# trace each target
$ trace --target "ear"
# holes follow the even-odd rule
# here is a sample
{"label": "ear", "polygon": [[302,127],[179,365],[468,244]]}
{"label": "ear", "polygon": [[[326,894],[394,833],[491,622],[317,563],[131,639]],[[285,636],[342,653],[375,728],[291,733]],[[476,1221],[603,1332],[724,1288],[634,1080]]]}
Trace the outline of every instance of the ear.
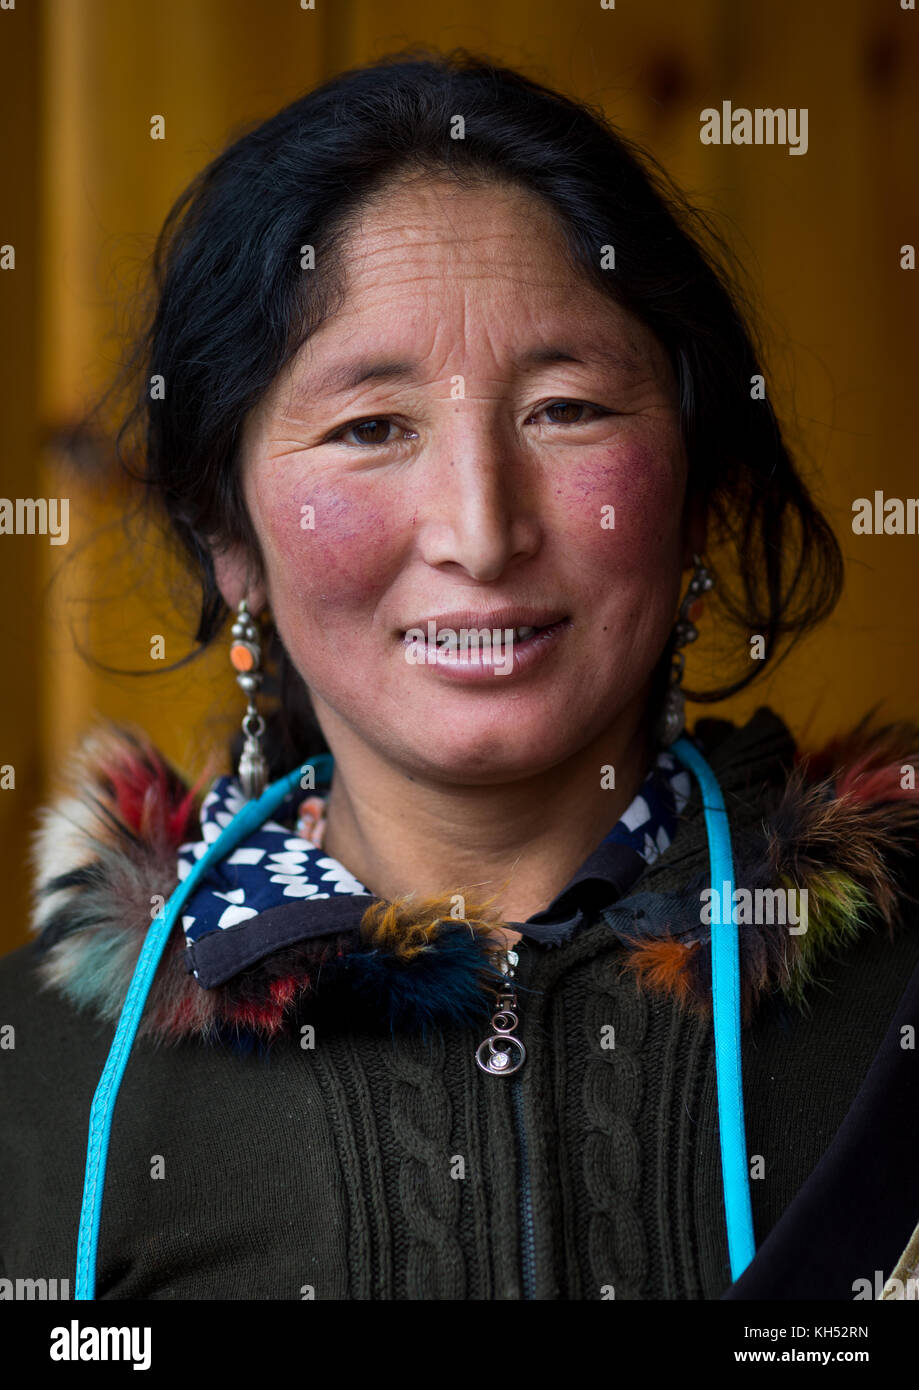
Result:
{"label": "ear", "polygon": [[243,599],[247,600],[250,612],[256,616],[267,605],[267,590],[263,579],[255,575],[252,559],[243,546],[237,543],[220,551],[212,550],[212,557],[217,585],[224,600],[231,609],[235,611]]}

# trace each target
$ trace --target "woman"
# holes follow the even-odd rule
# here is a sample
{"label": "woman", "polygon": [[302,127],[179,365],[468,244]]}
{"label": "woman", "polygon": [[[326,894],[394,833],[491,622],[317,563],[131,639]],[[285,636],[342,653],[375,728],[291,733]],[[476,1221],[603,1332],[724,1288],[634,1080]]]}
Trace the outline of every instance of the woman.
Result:
{"label": "woman", "polygon": [[74,763],[74,790],[45,810],[37,843],[36,944],[2,963],[3,1014],[18,1038],[2,1154],[4,1272],[73,1274],[77,1298],[563,1299],[869,1298],[915,1258],[917,1085],[902,1031],[919,1016],[919,938],[910,904],[918,812],[906,769],[918,748],[911,728],[868,729],[805,759],[777,715],[763,708],[744,728],[709,719],[683,732],[682,653],[702,620],[734,633],[706,700],[736,692],[833,608],[840,589],[840,552],[788,454],[769,402],[750,386],[761,371],[740,298],[696,218],[659,170],[594,113],[504,68],[459,55],[388,60],[329,82],[229,146],[178,201],[156,250],[156,312],[134,362],[140,393],[122,440],[139,438],[146,500],[161,507],[201,589],[200,647],[222,640],[229,612],[231,664],[248,703],[238,765],[200,795],[135,731],[94,732]]}

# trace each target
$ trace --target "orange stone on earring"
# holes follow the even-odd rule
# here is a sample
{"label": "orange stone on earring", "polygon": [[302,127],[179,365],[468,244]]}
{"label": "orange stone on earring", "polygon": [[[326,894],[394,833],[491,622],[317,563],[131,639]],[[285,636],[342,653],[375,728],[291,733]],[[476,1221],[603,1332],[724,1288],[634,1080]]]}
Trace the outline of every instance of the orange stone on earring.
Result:
{"label": "orange stone on earring", "polygon": [[243,642],[236,642],[231,645],[229,655],[231,663],[237,671],[246,672],[253,670],[257,662],[257,653],[251,645]]}

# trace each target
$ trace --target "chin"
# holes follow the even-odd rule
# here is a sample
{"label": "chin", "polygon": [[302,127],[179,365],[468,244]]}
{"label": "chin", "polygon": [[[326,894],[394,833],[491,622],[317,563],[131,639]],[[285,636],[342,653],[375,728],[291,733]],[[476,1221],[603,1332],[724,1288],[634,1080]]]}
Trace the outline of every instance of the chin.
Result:
{"label": "chin", "polygon": [[436,722],[429,736],[420,736],[417,725],[404,733],[402,744],[408,762],[419,763],[419,755],[428,775],[438,776],[457,784],[492,785],[532,776],[562,761],[569,751],[570,738],[559,738],[560,726],[557,720],[540,719],[524,730],[518,718],[501,728],[502,721],[491,721],[487,729],[477,729],[472,721],[465,731],[459,731],[455,722],[446,720]]}

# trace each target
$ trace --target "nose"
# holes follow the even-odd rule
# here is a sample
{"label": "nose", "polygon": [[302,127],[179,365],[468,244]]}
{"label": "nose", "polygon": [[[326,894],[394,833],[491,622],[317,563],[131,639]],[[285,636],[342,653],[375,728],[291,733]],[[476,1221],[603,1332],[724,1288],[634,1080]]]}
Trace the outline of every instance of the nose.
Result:
{"label": "nose", "polygon": [[428,564],[439,567],[455,565],[479,582],[495,581],[514,560],[534,554],[540,543],[537,484],[514,437],[495,420],[474,420],[468,402],[457,412],[456,425],[437,443],[437,459],[427,473],[430,483],[424,502],[419,501],[416,513],[416,532],[422,555]]}

